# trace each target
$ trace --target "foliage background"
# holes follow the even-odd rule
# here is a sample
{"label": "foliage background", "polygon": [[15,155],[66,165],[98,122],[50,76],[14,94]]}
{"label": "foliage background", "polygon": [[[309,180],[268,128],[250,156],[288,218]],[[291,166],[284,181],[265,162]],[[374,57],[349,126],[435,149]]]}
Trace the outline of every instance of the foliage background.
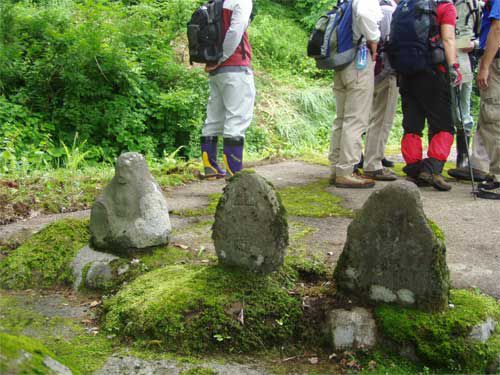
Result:
{"label": "foliage background", "polygon": [[[199,132],[203,122],[208,89],[206,76],[200,66],[189,66],[186,47],[185,26],[192,12],[202,2],[197,0],[126,0],[118,1],[96,0],[4,0],[0,7],[0,171],[7,173],[67,165],[68,159],[67,150],[77,148],[87,162],[111,161],[124,150],[142,152],[152,159],[168,155],[182,146],[178,156],[197,157]],[[273,155],[292,155],[308,151],[323,151],[328,143],[328,130],[334,113],[329,74],[320,73],[305,53],[309,30],[318,11],[329,3],[299,0],[292,2],[273,2],[269,0],[256,0],[257,16],[250,27],[250,36],[255,55],[254,62],[258,92],[255,121],[248,134],[247,149],[250,154],[261,158]]]}

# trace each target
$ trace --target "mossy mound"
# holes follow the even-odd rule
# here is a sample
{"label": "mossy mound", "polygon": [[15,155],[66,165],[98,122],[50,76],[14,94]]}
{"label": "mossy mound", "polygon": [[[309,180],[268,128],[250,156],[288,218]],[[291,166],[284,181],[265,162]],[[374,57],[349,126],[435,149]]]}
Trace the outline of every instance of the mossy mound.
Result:
{"label": "mossy mound", "polygon": [[286,287],[295,281],[296,275],[293,271],[283,271],[265,277],[237,270],[214,266],[176,265],[162,268],[148,273],[136,279],[104,304],[106,314],[104,322],[105,329],[146,344],[153,343],[160,346],[164,349],[179,352],[209,352],[213,351],[244,352],[276,346],[284,346],[292,341],[296,335],[302,313],[300,301],[287,293]]}
{"label": "mossy mound", "polygon": [[73,280],[70,264],[79,249],[87,243],[89,237],[88,226],[88,220],[65,219],[51,224],[27,240],[0,262],[0,287],[8,289],[48,288],[60,285],[69,285]]}
{"label": "mossy mound", "polygon": [[377,308],[375,312],[379,327],[385,336],[400,345],[410,344],[415,347],[417,356],[427,365],[452,371],[464,372],[468,371],[477,372],[484,371],[492,359],[500,354],[500,326],[487,343],[481,343],[468,338],[470,332],[473,327],[483,322],[489,317],[500,322],[500,304],[492,298],[465,290],[452,290],[450,299],[454,306],[446,311],[437,313],[426,313],[418,310],[393,306],[382,306]]}
{"label": "mossy mound", "polygon": [[45,363],[49,358],[60,363],[48,349],[35,339],[22,336],[15,336],[4,333],[0,333],[0,374],[52,374],[54,373]]}

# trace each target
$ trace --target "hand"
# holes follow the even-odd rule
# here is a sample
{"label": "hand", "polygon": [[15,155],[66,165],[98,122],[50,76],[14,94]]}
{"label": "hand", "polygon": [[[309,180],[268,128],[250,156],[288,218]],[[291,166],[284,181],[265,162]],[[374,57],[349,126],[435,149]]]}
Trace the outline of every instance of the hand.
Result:
{"label": "hand", "polygon": [[453,87],[457,87],[461,85],[462,81],[462,75],[459,68],[459,64],[455,63],[449,70],[450,80],[451,84]]}
{"label": "hand", "polygon": [[219,64],[211,65],[207,64],[205,67],[205,72],[209,73],[210,72],[214,71],[215,70],[219,67]]}
{"label": "hand", "polygon": [[477,77],[477,85],[479,89],[485,89],[488,87],[489,69],[485,68],[480,66],[479,69]]}

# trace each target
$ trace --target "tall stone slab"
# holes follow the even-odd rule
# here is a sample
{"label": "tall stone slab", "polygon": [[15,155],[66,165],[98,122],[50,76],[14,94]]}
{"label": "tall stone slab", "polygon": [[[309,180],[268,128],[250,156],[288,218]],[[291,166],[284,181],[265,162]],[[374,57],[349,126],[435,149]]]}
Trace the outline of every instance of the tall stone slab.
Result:
{"label": "tall stone slab", "polygon": [[159,186],[151,174],[144,158],[141,154],[130,152],[121,155],[117,160],[114,177],[97,199],[92,208],[90,221],[91,245],[95,249],[120,255],[127,254],[168,243],[171,228],[166,201]]}
{"label": "tall stone slab", "polygon": [[448,307],[449,278],[444,238],[439,228],[428,220],[424,213],[419,190],[414,184],[404,181],[397,181],[372,194],[349,226],[346,243],[338,262],[334,273],[337,289],[347,295],[355,296],[368,303],[395,303],[412,306],[429,311],[438,311]]}
{"label": "tall stone slab", "polygon": [[252,171],[242,171],[231,178],[220,200],[216,211],[212,237],[214,242],[217,255],[221,264],[236,266],[249,270],[266,274],[276,270],[283,264],[286,248],[288,244],[288,227],[285,210],[273,186],[262,177]]}

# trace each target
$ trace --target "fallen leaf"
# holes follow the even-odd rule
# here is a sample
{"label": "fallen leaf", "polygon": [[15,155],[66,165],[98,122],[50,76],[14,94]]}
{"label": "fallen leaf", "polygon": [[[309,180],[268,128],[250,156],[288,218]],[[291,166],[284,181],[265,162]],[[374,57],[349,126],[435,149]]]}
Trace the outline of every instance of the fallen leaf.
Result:
{"label": "fallen leaf", "polygon": [[89,305],[91,309],[92,308],[99,306],[101,303],[101,301],[94,300],[96,301],[92,301]]}
{"label": "fallen leaf", "polygon": [[189,246],[177,243],[174,243],[173,246],[176,247],[180,248],[184,250],[190,249],[189,248]]}

